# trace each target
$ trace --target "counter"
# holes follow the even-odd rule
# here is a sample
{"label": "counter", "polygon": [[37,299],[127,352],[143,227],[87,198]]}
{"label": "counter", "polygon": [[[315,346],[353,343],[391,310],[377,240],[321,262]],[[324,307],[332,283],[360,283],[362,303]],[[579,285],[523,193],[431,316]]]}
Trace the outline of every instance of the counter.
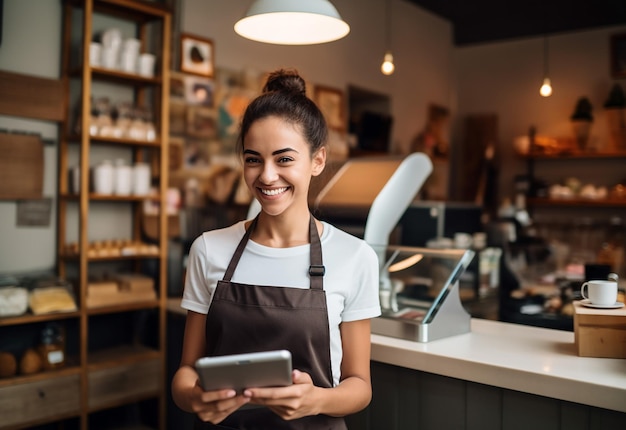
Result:
{"label": "counter", "polygon": [[472,318],[470,333],[426,343],[420,343],[372,334],[372,360],[406,368],[488,385],[622,412],[626,412],[626,359],[589,358],[577,356],[574,341],[575,333]]}
{"label": "counter", "polygon": [[[372,334],[372,361],[475,383],[621,412],[626,412],[626,359],[589,358],[577,356],[574,343],[574,333],[556,330],[478,319],[471,319],[471,333],[459,335],[426,343],[421,343]],[[183,316],[186,312],[180,308],[178,299],[169,299],[168,311]]]}

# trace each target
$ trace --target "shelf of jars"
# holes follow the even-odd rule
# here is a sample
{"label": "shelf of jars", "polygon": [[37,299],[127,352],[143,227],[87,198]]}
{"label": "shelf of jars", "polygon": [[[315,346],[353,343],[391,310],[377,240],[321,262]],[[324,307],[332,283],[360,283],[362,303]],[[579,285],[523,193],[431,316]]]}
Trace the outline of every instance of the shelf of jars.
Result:
{"label": "shelf of jars", "polygon": [[[102,145],[147,147],[152,147],[159,148],[162,143],[160,136],[155,136],[153,140],[135,139],[111,136],[91,135],[90,138],[90,142]],[[80,143],[81,137],[75,134],[68,137],[68,141],[71,142]]]}
{"label": "shelf of jars", "polygon": [[553,153],[545,152],[533,152],[523,155],[523,158],[533,160],[531,159],[552,160],[579,159],[601,159],[622,158],[626,158],[626,150],[608,151],[578,151],[569,151]]}
{"label": "shelf of jars", "polygon": [[626,198],[610,198],[600,199],[578,198],[536,198],[530,198],[526,201],[529,206],[538,207],[542,206],[545,207],[592,207],[605,208],[612,207],[619,208],[626,207]]}

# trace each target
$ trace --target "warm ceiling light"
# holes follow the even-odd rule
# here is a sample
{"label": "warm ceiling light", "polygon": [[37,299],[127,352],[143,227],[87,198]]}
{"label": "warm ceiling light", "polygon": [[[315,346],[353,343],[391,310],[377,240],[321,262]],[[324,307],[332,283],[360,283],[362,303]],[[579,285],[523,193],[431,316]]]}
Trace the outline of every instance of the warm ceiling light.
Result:
{"label": "warm ceiling light", "polygon": [[552,93],[552,89],[551,82],[548,76],[549,76],[548,69],[549,71],[549,66],[548,62],[549,54],[548,40],[547,36],[544,36],[544,79],[539,91],[541,96],[545,97],[549,97]]}
{"label": "warm ceiling light", "polygon": [[395,70],[395,66],[393,60],[393,56],[390,48],[391,44],[391,0],[387,0],[386,6],[385,21],[385,42],[387,46],[387,50],[384,56],[383,62],[381,65],[381,72],[385,75],[389,75],[393,74]]}
{"label": "warm ceiling light", "polygon": [[235,32],[244,37],[256,41],[275,44],[292,45],[301,45],[325,43],[343,38],[349,33],[350,27],[341,17],[335,7],[328,0],[256,0],[249,8],[244,18],[238,21],[234,26]]}
{"label": "warm ceiling light", "polygon": [[546,77],[543,82],[542,86],[540,88],[540,95],[544,97],[549,97],[552,93],[552,88],[551,84],[550,79]]}
{"label": "warm ceiling light", "polygon": [[395,66],[393,62],[393,56],[391,52],[387,51],[384,56],[384,58],[383,62],[381,66],[381,72],[385,75],[390,75],[394,72],[395,68]]}

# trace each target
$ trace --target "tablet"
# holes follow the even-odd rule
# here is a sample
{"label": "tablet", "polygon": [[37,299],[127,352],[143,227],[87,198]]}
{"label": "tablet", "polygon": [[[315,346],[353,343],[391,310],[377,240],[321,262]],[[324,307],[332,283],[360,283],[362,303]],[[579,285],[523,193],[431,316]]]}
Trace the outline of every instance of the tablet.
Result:
{"label": "tablet", "polygon": [[195,366],[201,384],[205,391],[210,391],[229,388],[234,389],[239,392],[246,388],[275,387],[291,385],[292,381],[291,375],[292,369],[291,353],[287,350],[270,351],[210,357],[204,357],[197,360]]}

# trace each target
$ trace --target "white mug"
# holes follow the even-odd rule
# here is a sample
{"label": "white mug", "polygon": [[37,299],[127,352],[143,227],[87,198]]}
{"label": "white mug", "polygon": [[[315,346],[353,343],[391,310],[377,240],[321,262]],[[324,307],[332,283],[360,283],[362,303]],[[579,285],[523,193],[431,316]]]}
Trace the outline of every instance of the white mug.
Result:
{"label": "white mug", "polygon": [[132,191],[132,167],[125,164],[122,159],[116,161],[115,171],[114,188],[114,194],[119,195],[130,195]]}
{"label": "white mug", "polygon": [[101,61],[102,59],[102,46],[100,43],[96,42],[91,42],[90,44],[89,57],[90,65],[94,67],[100,67],[102,63]]}
{"label": "white mug", "polygon": [[114,168],[109,160],[106,160],[94,167],[93,171],[94,181],[93,179],[94,192],[98,194],[103,194],[108,195],[113,194],[114,186]]}
{"label": "white mug", "polygon": [[[581,294],[583,298],[588,300],[595,305],[607,306],[614,305],[617,300],[617,282],[606,280],[592,280],[584,283],[581,288]],[[586,290],[588,294],[584,294]]]}
{"label": "white mug", "polygon": [[137,67],[138,73],[143,76],[149,77],[153,77],[155,73],[155,68],[156,56],[152,54],[148,53],[143,53],[139,55]]}
{"label": "white mug", "polygon": [[151,177],[150,166],[146,163],[136,163],[133,167],[133,195],[145,195],[149,194],[151,185],[150,181]]}

